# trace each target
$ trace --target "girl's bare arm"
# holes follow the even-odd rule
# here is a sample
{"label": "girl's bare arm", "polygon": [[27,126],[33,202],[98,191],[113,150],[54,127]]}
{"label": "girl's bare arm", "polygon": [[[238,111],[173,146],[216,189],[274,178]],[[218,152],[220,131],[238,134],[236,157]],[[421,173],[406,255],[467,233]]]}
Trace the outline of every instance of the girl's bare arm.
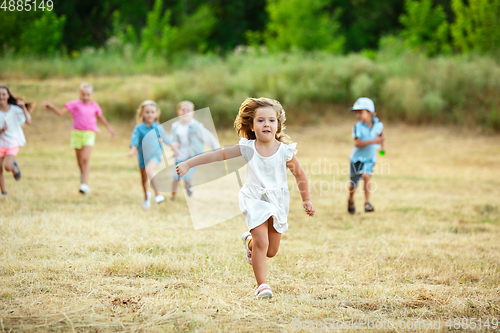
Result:
{"label": "girl's bare arm", "polygon": [[239,144],[231,147],[201,154],[190,159],[177,165],[176,169],[179,176],[183,177],[182,176],[189,171],[190,168],[203,164],[206,164],[214,162],[221,161],[225,159],[230,159],[235,158],[241,155]]}
{"label": "girl's bare arm", "polygon": [[58,108],[54,105],[51,103],[46,102],[45,104],[44,102],[44,107],[50,109],[55,113],[60,116],[64,115],[65,114],[69,113],[68,109],[65,107],[61,108],[63,109]]}
{"label": "girl's bare arm", "polygon": [[100,122],[106,127],[112,138],[114,138],[116,135],[115,131],[113,129],[109,124],[106,119],[103,115],[97,115],[96,117],[99,121]]}
{"label": "girl's bare arm", "polygon": [[310,196],[308,182],[306,174],[295,155],[291,160],[287,162],[287,166],[296,179],[297,185],[303,202],[303,206],[306,212],[309,216],[313,216],[315,212],[314,206],[312,204],[310,200]]}

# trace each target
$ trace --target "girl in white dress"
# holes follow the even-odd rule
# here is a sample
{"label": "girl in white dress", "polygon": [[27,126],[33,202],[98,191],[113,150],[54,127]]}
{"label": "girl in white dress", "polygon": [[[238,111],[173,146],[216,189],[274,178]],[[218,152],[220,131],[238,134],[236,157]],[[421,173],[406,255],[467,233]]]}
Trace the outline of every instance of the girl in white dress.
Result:
{"label": "girl in white dress", "polygon": [[289,211],[289,203],[290,197],[287,185],[287,167],[296,178],[305,211],[309,216],[314,216],[315,210],[310,200],[308,184],[306,175],[295,155],[297,151],[296,146],[284,132],[285,112],[278,101],[265,98],[247,98],[240,107],[238,115],[235,121],[235,128],[241,138],[238,145],[228,148],[199,155],[177,165],[177,173],[181,176],[187,173],[189,169],[198,165],[242,156],[247,160],[246,175],[246,181],[239,194],[239,205],[245,217],[250,232],[245,232],[242,236],[248,263],[252,264],[258,288],[255,293],[258,298],[273,298],[272,289],[266,284],[267,264],[267,257],[274,257],[278,251],[282,233],[288,230],[287,216]]}

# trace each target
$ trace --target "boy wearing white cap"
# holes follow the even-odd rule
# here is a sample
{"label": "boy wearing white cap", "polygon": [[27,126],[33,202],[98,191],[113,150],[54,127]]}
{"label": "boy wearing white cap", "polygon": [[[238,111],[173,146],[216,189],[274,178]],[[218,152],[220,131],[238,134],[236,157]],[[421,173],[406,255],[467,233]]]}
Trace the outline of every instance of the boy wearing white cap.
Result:
{"label": "boy wearing white cap", "polygon": [[348,211],[351,215],[355,213],[354,196],[355,191],[360,180],[362,178],[364,182],[365,206],[365,212],[373,212],[375,208],[369,203],[370,193],[370,180],[376,160],[378,144],[383,146],[384,142],[383,129],[383,125],[375,115],[375,107],[373,102],[370,98],[362,97],[357,99],[350,111],[355,111],[358,122],[354,126],[352,135],[354,140],[354,145],[353,150],[350,156],[350,181],[348,205]]}

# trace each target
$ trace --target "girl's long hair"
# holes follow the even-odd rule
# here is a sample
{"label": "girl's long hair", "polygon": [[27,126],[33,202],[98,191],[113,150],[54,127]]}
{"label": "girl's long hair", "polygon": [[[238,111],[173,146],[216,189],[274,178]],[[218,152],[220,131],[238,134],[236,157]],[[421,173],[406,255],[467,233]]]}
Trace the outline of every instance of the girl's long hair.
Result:
{"label": "girl's long hair", "polygon": [[[9,104],[18,106],[17,105],[18,100],[24,101],[23,98],[17,98],[13,96],[7,86],[3,85],[0,85],[0,89],[5,89],[7,92],[9,96],[7,103]],[[34,109],[35,103],[33,102],[25,102],[26,110],[27,108],[28,112],[32,113],[33,107]]]}
{"label": "girl's long hair", "polygon": [[155,102],[151,100],[144,100],[139,106],[136,113],[136,120],[138,124],[142,123],[144,120],[142,113],[144,106],[149,105],[151,105],[155,107],[157,111],[157,117],[155,120],[157,122],[160,116],[160,110]]}
{"label": "girl's long hair", "polygon": [[262,98],[247,98],[242,104],[234,123],[235,130],[237,131],[239,137],[254,140],[256,139],[255,133],[250,129],[255,117],[256,109],[263,107],[271,107],[275,110],[278,123],[277,127],[277,131],[275,135],[276,140],[286,144],[293,142],[288,135],[284,133],[286,117],[285,116],[285,112],[281,104],[276,100],[260,97]]}

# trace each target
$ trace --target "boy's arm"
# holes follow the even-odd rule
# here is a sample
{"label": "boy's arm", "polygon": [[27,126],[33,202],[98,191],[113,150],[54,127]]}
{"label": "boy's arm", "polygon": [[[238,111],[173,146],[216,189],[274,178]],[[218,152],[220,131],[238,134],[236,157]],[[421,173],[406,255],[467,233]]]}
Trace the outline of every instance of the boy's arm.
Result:
{"label": "boy's arm", "polygon": [[199,138],[201,139],[204,144],[208,146],[213,150],[219,149],[221,148],[219,143],[213,134],[207,129],[203,126],[200,126],[197,133]]}
{"label": "boy's arm", "polygon": [[58,115],[61,116],[66,114],[70,112],[69,111],[66,107],[64,107],[61,109],[52,104],[53,103],[46,102],[45,104],[44,102],[44,107],[51,110]]}
{"label": "boy's arm", "polygon": [[113,129],[109,124],[106,119],[101,113],[101,115],[97,114],[99,115],[96,115],[97,119],[106,127],[108,131],[111,135],[111,138],[114,138],[116,136],[116,132]]}
{"label": "boy's arm", "polygon": [[189,171],[190,168],[203,164],[206,164],[214,162],[221,161],[225,159],[231,159],[242,155],[241,154],[239,144],[231,147],[201,154],[190,159],[177,165],[176,169],[179,176],[183,177],[182,176]]}
{"label": "boy's arm", "polygon": [[180,152],[178,149],[178,144],[173,142],[172,141],[165,131],[162,125],[160,125],[156,128],[158,128],[158,132],[164,144],[170,146],[171,148],[174,152],[175,156],[180,156]]}
{"label": "boy's arm", "polygon": [[372,140],[365,140],[363,141],[358,138],[355,138],[354,141],[354,145],[359,148],[367,146],[373,144],[383,144],[384,140],[384,138],[381,134],[374,139]]}
{"label": "boy's arm", "polygon": [[287,166],[296,179],[298,187],[302,200],[304,209],[309,216],[313,216],[315,212],[314,206],[312,204],[310,200],[310,196],[308,182],[307,177],[301,165],[295,155],[291,160],[287,162]]}

